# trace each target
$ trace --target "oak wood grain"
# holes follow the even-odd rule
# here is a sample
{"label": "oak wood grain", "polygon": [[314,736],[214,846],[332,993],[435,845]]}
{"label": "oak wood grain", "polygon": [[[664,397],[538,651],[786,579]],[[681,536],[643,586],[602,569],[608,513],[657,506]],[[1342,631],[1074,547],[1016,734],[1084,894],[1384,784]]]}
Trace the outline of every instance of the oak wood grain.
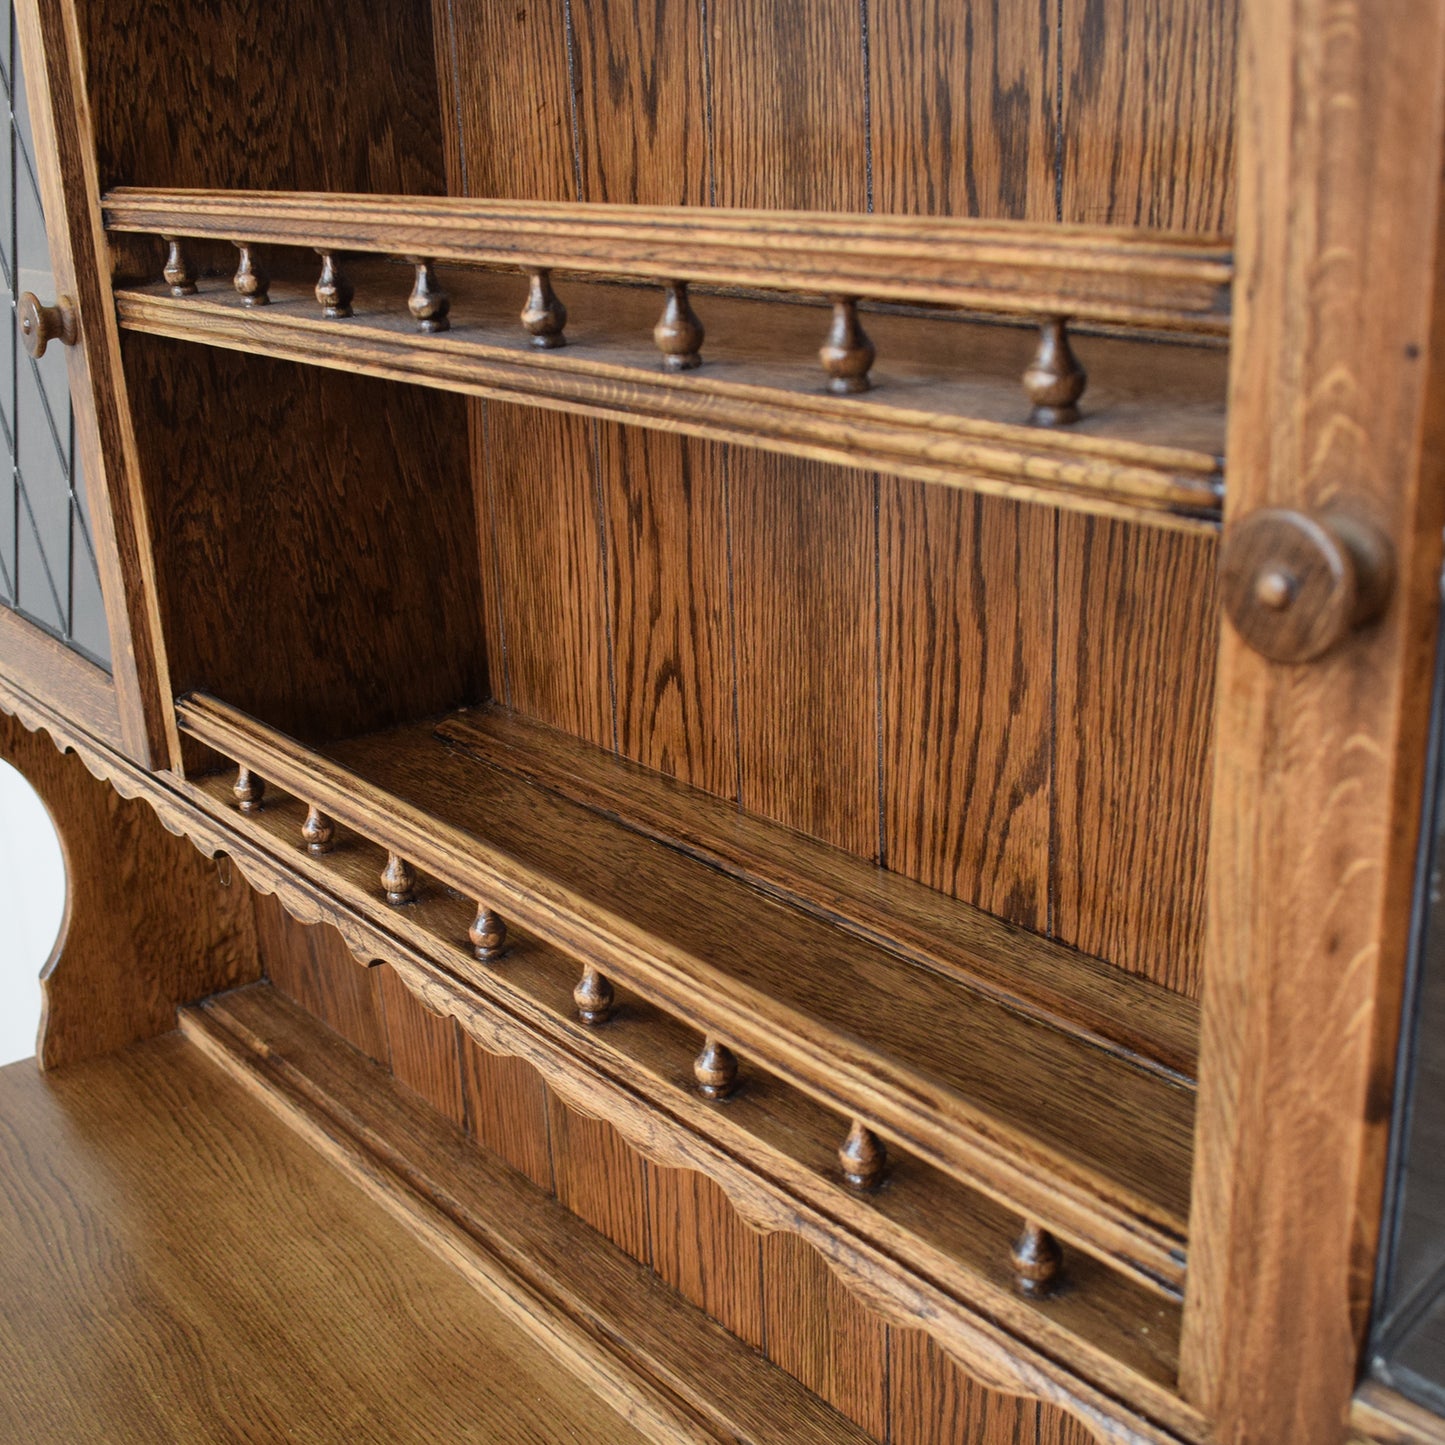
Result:
{"label": "oak wood grain", "polygon": [[609,568],[609,614],[617,692],[617,748],[622,755],[715,794],[735,798],[738,790],[738,752],[734,692],[734,620],[730,591],[727,479],[723,448],[711,443],[608,424],[599,427],[599,464],[604,482]]}
{"label": "oak wood grain", "polygon": [[[487,673],[480,624],[477,550],[471,526],[457,524],[472,511],[461,400],[336,372],[291,366],[209,349],[184,353],[153,339],[129,336],[124,350],[156,544],[156,574],[172,676],[178,688],[215,686],[306,736],[334,737],[485,695]],[[403,531],[411,545],[394,545]]]}
{"label": "oak wood grain", "polygon": [[376,1062],[389,1068],[389,1053],[381,985],[381,969],[362,967],[335,930],[324,925],[305,926],[292,919],[275,896],[254,895],[258,948],[265,975],[275,988]]}
{"label": "oak wood grain", "polygon": [[483,1147],[532,1180],[539,1187],[551,1193],[554,1187],[546,1086],[533,1068],[521,1059],[484,1050],[464,1032],[458,1040],[468,1133]]}
{"label": "oak wood grain", "polygon": [[875,509],[876,489],[872,477],[734,450],[729,459],[739,752],[739,801],[746,808],[866,858],[879,854],[877,649],[878,645]]}
{"label": "oak wood grain", "polygon": [[854,1427],[686,1302],[653,1275],[505,1166],[483,1154],[415,1097],[401,1090],[262,989],[233,994],[185,1015],[186,1032],[212,1059],[312,1142],[515,1322],[544,1343],[555,1362],[572,1371],[656,1445],[767,1444],[779,1436],[810,1445],[864,1440]]}
{"label": "oak wood grain", "polygon": [[884,483],[881,494],[880,561],[882,692],[882,784],[888,866],[1003,918],[1043,933],[1050,922],[1051,729],[1053,724],[1052,644],[1055,600],[1051,565],[1056,519],[1044,510],[978,498],[966,500],[907,483]]}
{"label": "oak wood grain", "polygon": [[[509,705],[528,715],[606,747],[614,746],[615,728],[594,424],[583,417],[541,415],[533,410],[489,404],[486,417],[486,487],[491,512],[504,644],[504,694]],[[546,473],[538,473],[537,458],[547,459]]]}
{"label": "oak wood grain", "polygon": [[1055,181],[1057,30],[1038,0],[990,0],[984,4],[964,4],[957,0],[876,0],[868,7],[873,195],[878,212],[1054,222],[1057,218]]}
{"label": "oak wood grain", "polygon": [[1234,227],[1234,117],[1238,0],[1096,0],[1060,6],[1062,165],[1060,181],[1061,221],[1148,227],[1160,231],[1229,234]]}
{"label": "oak wood grain", "polygon": [[[470,909],[440,893],[426,893],[412,911],[383,908],[376,925],[364,923],[380,860],[361,850],[300,861],[342,919],[358,952],[389,958],[430,1005],[456,1019],[486,1047],[518,1052],[543,1071],[550,1085],[589,1109],[602,1108],[633,1146],[664,1167],[704,1168],[752,1219],[796,1233],[827,1252],[836,1269],[875,1306],[910,1329],[923,1319],[943,1346],[992,1387],[1056,1400],[1094,1422],[1105,1438],[1165,1440],[1127,1401],[1147,1402],[1150,1418],[1193,1441],[1204,1438],[1204,1422],[1174,1395],[1178,1310],[1075,1251],[1068,1266],[1074,1288],[1037,1307],[1018,1296],[1007,1261],[1018,1218],[895,1150],[892,1187],[864,1200],[835,1181],[836,1116],[756,1070],[725,1109],[708,1103],[686,1085],[698,1037],[632,997],[606,1030],[585,1030],[587,1063],[580,1060],[570,994],[576,966],[536,943],[510,952],[507,969],[478,972],[463,986],[455,976],[456,938],[470,923]],[[251,818],[291,858],[304,809],[282,799]],[[229,832],[231,851],[259,878],[274,875],[251,825],[248,838]],[[187,797],[234,817],[228,781],[187,788]],[[293,907],[310,911],[311,895],[291,895]]]}
{"label": "oak wood grain", "polygon": [[[888,1413],[887,1326],[841,1286],[815,1251],[791,1235],[769,1235],[762,1242],[767,1356],[879,1440],[886,1438]],[[807,1320],[806,1328],[797,1328],[797,1322]]]}
{"label": "oak wood grain", "polygon": [[[1176,1074],[1192,1076],[1196,1066],[1197,1006],[1183,996],[1109,964],[998,922],[989,914],[950,901],[932,889],[790,830],[783,830],[680,783],[490,705],[441,720],[435,736],[484,762],[618,821],[865,937],[886,941],[888,948],[1006,1002],[1009,1007]],[[934,597],[925,598],[923,614],[932,634],[897,619],[901,657],[889,660],[884,673],[905,669],[916,660],[946,672],[957,632],[970,618],[943,558],[934,547],[924,557],[963,617],[956,625],[939,616]],[[921,725],[930,719],[944,759],[955,757],[950,721],[930,694],[914,715],[885,716],[885,725],[905,734],[886,755],[920,767],[933,761],[920,741]],[[945,816],[958,799],[944,789],[942,804],[920,779],[915,802],[925,820]],[[976,550],[972,555],[998,586],[1020,586],[1021,606],[1028,607],[1020,576]],[[1017,514],[984,511],[984,518],[1012,519],[1021,528],[1037,515],[1051,543],[1052,519],[1026,509]],[[924,822],[907,817],[905,839],[927,839]],[[1036,660],[1012,658],[1010,671],[1038,667]],[[971,782],[961,760],[948,781]],[[922,511],[933,517],[943,504],[927,496]],[[885,785],[897,793],[900,785],[892,769],[885,771]],[[1041,897],[1048,880],[1045,858],[1039,880]],[[1052,612],[1049,608],[1044,637],[1051,642]],[[888,860],[894,869],[907,865],[895,855]],[[977,627],[977,591],[970,593]]]}
{"label": "oak wood grain", "polygon": [[393,970],[383,964],[378,970],[378,989],[383,1008],[390,1070],[395,1079],[424,1098],[446,1119],[460,1127],[465,1121],[461,1071],[455,1023],[426,1009],[396,976]]}
{"label": "oak wood grain", "polygon": [[20,771],[40,797],[60,838],[66,869],[66,914],[41,980],[43,1013],[36,1050],[42,1068],[53,1068],[103,1054],[174,1029],[177,1006],[259,977],[250,896],[242,886],[226,887],[229,872],[166,831],[146,805],[122,799],[75,757],[62,755],[49,737],[29,731],[16,717],[0,711],[0,756]]}
{"label": "oak wood grain", "polygon": [[421,1441],[502,1438],[523,1442],[630,1442],[644,1439],[552,1360],[545,1348],[484,1300],[265,1110],[174,1036],[40,1078],[27,1063],[0,1070],[0,1241],[0,1271],[7,1307],[0,1322],[0,1428],[9,1439],[134,1441],[232,1439],[239,1428],[279,1438]]}
{"label": "oak wood grain", "polygon": [[[315,797],[343,825],[374,837],[466,898],[488,897],[521,927],[639,992],[678,1019],[721,1039],[850,1117],[857,1116],[966,1180],[1167,1289],[1179,1281],[1192,1102],[1188,1090],[1016,1016],[988,999],[958,1010],[956,985],[910,967],[818,920],[759,895],[702,864],[439,746],[426,726],[379,734],[334,748],[334,758],[310,752],[211,698],[184,701],[177,712],[186,733],[234,755],[284,789]],[[770,941],[765,955],[736,947],[741,928]],[[363,873],[367,897],[376,903],[375,873]],[[457,904],[465,918],[454,935],[464,939],[473,913]]]}
{"label": "oak wood grain", "polygon": [[888,1360],[890,1445],[1040,1445],[1037,1426],[1039,1409],[1037,1402],[991,1392],[979,1387],[926,1337],[915,1331],[895,1329],[890,1332]]}
{"label": "oak wood grain", "polygon": [[1127,525],[1059,518],[1059,541],[1056,728],[1054,765],[1053,930],[1058,937],[1195,998],[1201,987],[1215,652],[1219,624],[1215,585],[1216,546],[1208,539],[1175,539]]}
{"label": "oak wood grain", "polygon": [[649,1265],[651,1258],[648,1206],[649,1167],[646,1161],[629,1148],[614,1128],[604,1120],[587,1117],[549,1092],[548,1120],[555,1189],[558,1200],[639,1262]]}
{"label": "oak wood grain", "polygon": [[[700,1173],[653,1166],[648,1170],[648,1208],[652,1267],[678,1291],[754,1348],[762,1349],[766,1340],[762,1243],[758,1235],[742,1221],[720,1189]],[[814,1311],[808,1310],[785,1327],[799,1334],[816,1327]]]}

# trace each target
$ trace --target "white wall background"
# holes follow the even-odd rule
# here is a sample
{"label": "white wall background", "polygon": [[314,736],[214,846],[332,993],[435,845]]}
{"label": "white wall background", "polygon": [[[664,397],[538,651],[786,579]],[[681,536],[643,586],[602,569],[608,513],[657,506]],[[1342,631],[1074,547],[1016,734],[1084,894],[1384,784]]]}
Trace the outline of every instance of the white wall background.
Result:
{"label": "white wall background", "polygon": [[0,1065],[34,1055],[40,1012],[39,973],[53,950],[63,918],[65,901],[65,871],[60,843],[45,807],[26,780],[10,765],[0,760]]}

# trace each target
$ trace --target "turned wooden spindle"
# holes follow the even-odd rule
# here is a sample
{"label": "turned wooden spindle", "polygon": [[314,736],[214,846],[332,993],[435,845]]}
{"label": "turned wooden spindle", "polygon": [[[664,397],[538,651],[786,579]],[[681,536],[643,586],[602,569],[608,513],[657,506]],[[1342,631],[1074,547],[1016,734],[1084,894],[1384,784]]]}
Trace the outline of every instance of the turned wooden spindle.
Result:
{"label": "turned wooden spindle", "polygon": [[1041,321],[1039,345],[1023,377],[1026,394],[1033,405],[1031,419],[1034,424],[1048,426],[1067,425],[1079,420],[1078,402],[1085,389],[1088,377],[1071,349],[1066,318],[1052,317]]}
{"label": "turned wooden spindle", "polygon": [[540,269],[529,272],[530,286],[528,300],[521,314],[521,321],[531,338],[531,344],[538,349],[554,349],[567,344],[563,333],[567,319],[567,309],[556,295],[551,285],[549,269]]}
{"label": "turned wooden spindle", "polygon": [[883,1141],[859,1120],[854,1119],[848,1134],[838,1151],[844,1179],[852,1188],[862,1191],[875,1189],[882,1181],[887,1165],[887,1152]]}
{"label": "turned wooden spindle", "polygon": [[687,283],[683,281],[665,282],[666,300],[662,316],[654,328],[654,341],[662,353],[665,370],[677,372],[695,368],[701,364],[700,350],[705,336],[702,324],[690,306]]}
{"label": "turned wooden spindle", "polygon": [[263,780],[242,764],[238,769],[238,774],[232,790],[240,811],[249,814],[261,811],[266,786]]}
{"label": "turned wooden spindle", "polygon": [[332,820],[316,806],[311,804],[301,830],[303,840],[309,852],[314,855],[322,855],[332,850],[335,839],[335,826]]}
{"label": "turned wooden spindle", "polygon": [[173,296],[178,298],[197,293],[196,273],[181,239],[174,237],[164,237],[169,252],[162,272]]}
{"label": "turned wooden spindle", "polygon": [[709,1100],[720,1100],[731,1094],[736,1087],[738,1072],[738,1061],[733,1052],[711,1036],[707,1036],[703,1049],[694,1061],[694,1074],[700,1092]]}
{"label": "turned wooden spindle", "polygon": [[499,914],[485,905],[479,905],[476,917],[469,929],[468,936],[476,958],[483,962],[494,962],[504,953],[507,935],[506,924]]}
{"label": "turned wooden spindle", "polygon": [[410,256],[409,261],[415,268],[415,282],[408,301],[408,307],[421,332],[436,333],[449,329],[450,298],[438,283],[432,261]]}
{"label": "turned wooden spindle", "polygon": [[400,906],[416,901],[416,875],[411,865],[394,852],[389,852],[387,862],[380,879],[388,903],[394,906]]}
{"label": "turned wooden spindle", "polygon": [[1038,1224],[1028,1221],[1014,1245],[1011,1254],[1017,1290],[1026,1296],[1040,1298],[1048,1295],[1057,1287],[1062,1265],[1062,1251],[1057,1240]]}
{"label": "turned wooden spindle", "polygon": [[257,247],[251,242],[234,242],[239,252],[238,266],[234,278],[234,286],[244,305],[254,307],[269,304],[269,290],[270,278],[260,258]]}
{"label": "turned wooden spindle", "polygon": [[872,385],[868,374],[876,355],[875,348],[859,323],[856,299],[834,297],[833,301],[833,320],[827,337],[819,352],[820,360],[829,377],[828,391],[840,395],[855,394],[869,390]]}
{"label": "turned wooden spindle", "polygon": [[581,980],[574,990],[573,997],[581,1020],[590,1025],[597,1025],[604,1022],[611,1016],[615,996],[611,983],[594,967],[588,966]]}
{"label": "turned wooden spindle", "polygon": [[332,320],[351,316],[354,289],[331,251],[317,250],[322,262],[321,272],[315,288],[315,296],[322,309],[323,319]]}

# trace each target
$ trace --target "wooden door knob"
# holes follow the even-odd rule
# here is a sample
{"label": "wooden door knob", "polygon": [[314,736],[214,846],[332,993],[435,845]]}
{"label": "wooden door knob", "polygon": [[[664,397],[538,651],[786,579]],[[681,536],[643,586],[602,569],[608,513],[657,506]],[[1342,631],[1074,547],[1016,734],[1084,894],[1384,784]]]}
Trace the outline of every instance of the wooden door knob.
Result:
{"label": "wooden door knob", "polygon": [[69,297],[60,296],[54,306],[42,306],[33,293],[25,292],[20,298],[18,308],[18,323],[24,347],[30,356],[37,359],[44,355],[47,345],[57,339],[67,346],[74,345],[78,337],[78,324],[74,304]]}
{"label": "wooden door knob", "polygon": [[1345,639],[1351,631],[1379,617],[1388,600],[1393,570],[1390,544],[1376,529],[1358,519],[1338,514],[1310,514],[1282,509],[1266,509],[1254,513],[1226,532],[1220,563],[1222,598],[1227,615],[1244,642],[1266,657],[1279,662],[1301,662],[1318,658]]}

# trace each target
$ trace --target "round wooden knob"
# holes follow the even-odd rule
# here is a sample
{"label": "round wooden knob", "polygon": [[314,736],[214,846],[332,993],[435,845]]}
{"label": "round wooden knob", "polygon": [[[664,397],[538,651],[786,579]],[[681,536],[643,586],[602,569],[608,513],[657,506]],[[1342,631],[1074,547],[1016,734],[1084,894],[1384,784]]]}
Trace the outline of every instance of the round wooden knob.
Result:
{"label": "round wooden knob", "polygon": [[50,341],[59,340],[65,345],[74,345],[79,334],[73,302],[67,297],[59,297],[55,306],[44,307],[32,293],[26,292],[20,297],[18,309],[18,322],[23,344],[29,355],[37,359],[43,356]]}
{"label": "round wooden knob", "polygon": [[1280,663],[1314,660],[1342,641],[1350,632],[1379,616],[1387,602],[1392,578],[1390,545],[1371,525],[1340,514],[1315,515],[1280,509],[1265,509],[1252,514],[1226,533],[1220,564],[1222,600],[1230,620],[1243,640],[1261,654]]}

